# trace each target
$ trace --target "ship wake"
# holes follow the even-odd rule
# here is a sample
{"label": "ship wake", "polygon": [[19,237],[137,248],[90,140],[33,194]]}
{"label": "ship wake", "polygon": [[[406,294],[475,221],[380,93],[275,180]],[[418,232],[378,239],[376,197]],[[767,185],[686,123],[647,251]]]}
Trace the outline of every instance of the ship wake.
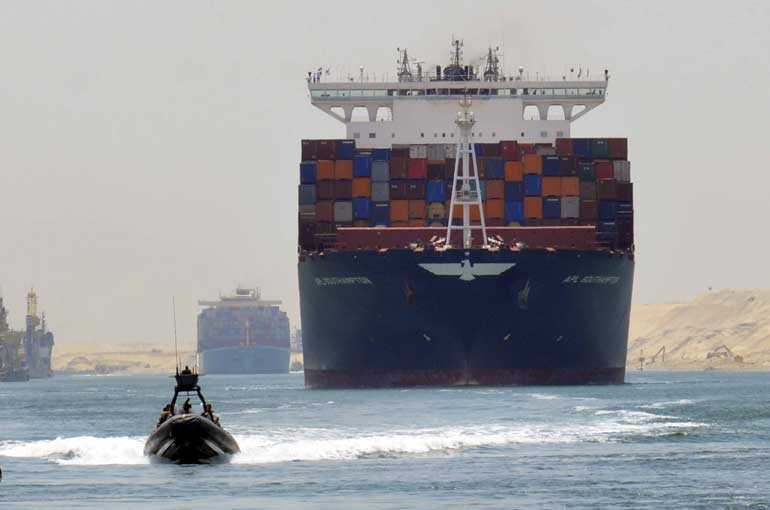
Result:
{"label": "ship wake", "polygon": [[[621,442],[643,438],[650,438],[686,434],[707,424],[683,420],[674,416],[629,410],[595,410],[584,407],[581,420],[556,423],[514,423],[502,425],[474,425],[377,431],[369,430],[302,428],[239,434],[235,436],[243,452],[233,457],[234,464],[261,464],[300,461],[351,460],[373,458],[391,458],[427,455],[453,455],[469,449],[505,447],[521,445]],[[149,463],[142,453],[144,437],[102,437],[80,436],[28,442],[0,442],[0,456],[44,459],[62,465],[127,465]]]}

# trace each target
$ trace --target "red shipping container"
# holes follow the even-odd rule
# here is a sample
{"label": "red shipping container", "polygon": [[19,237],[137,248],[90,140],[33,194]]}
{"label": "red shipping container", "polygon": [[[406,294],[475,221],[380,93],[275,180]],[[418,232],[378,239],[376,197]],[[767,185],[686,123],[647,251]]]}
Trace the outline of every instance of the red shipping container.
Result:
{"label": "red shipping container", "polygon": [[437,163],[431,162],[428,163],[428,168],[427,172],[429,180],[441,180],[445,178],[446,170],[445,163],[442,161]]}
{"label": "red shipping container", "polygon": [[519,145],[517,141],[501,141],[499,144],[499,152],[505,161],[520,161],[520,154]]}
{"label": "red shipping container", "polygon": [[424,200],[426,195],[426,183],[423,181],[408,181],[407,198],[410,200]]}
{"label": "red shipping container", "polygon": [[329,180],[334,180],[334,161],[330,160],[318,160],[317,163],[316,181]]}
{"label": "red shipping container", "polygon": [[520,143],[518,144],[520,155],[522,157],[527,154],[536,154],[536,151],[535,144],[531,143]]}
{"label": "red shipping container", "polygon": [[596,182],[580,182],[580,198],[583,200],[596,200]]}
{"label": "red shipping container", "polygon": [[501,180],[487,180],[486,183],[486,199],[504,199],[505,181]]}
{"label": "red shipping container", "polygon": [[531,219],[542,219],[543,214],[542,201],[542,197],[535,197],[529,196],[524,198],[524,212],[525,218]]}
{"label": "red shipping container", "polygon": [[316,160],[317,156],[318,142],[315,140],[302,140],[301,144],[302,148],[302,160],[307,161]]}
{"label": "red shipping container", "polygon": [[486,218],[486,226],[489,227],[502,227],[506,226],[504,218]]}
{"label": "red shipping container", "polygon": [[582,220],[595,222],[598,218],[598,202],[594,200],[580,200],[580,219]]}
{"label": "red shipping container", "polygon": [[456,159],[446,159],[444,179],[451,180],[452,180],[454,176],[455,164]]}
{"label": "red shipping container", "polygon": [[404,158],[391,158],[390,163],[390,180],[404,179],[408,179],[408,159]]}
{"label": "red shipping container", "polygon": [[608,154],[610,158],[623,160],[627,159],[628,152],[627,149],[627,138],[612,138],[608,140]]}
{"label": "red shipping container", "polygon": [[409,216],[409,200],[390,200],[390,216],[391,222],[395,222],[399,221],[408,222]]}
{"label": "red shipping container", "polygon": [[334,167],[334,180],[351,180],[353,177],[353,164],[352,160],[336,160]]}
{"label": "red shipping container", "polygon": [[572,140],[568,138],[557,138],[555,142],[556,152],[558,155],[571,156],[573,155],[573,147]]}
{"label": "red shipping container", "polygon": [[334,160],[336,156],[335,151],[336,141],[327,139],[325,140],[317,140],[317,156],[319,160]]}
{"label": "red shipping container", "polygon": [[409,193],[409,185],[407,181],[390,181],[390,187],[389,196],[391,200],[404,200],[408,199]]}
{"label": "red shipping container", "polygon": [[426,179],[428,166],[427,159],[408,159],[408,179]]}
{"label": "red shipping container", "polygon": [[411,227],[425,227],[427,222],[423,219],[410,219],[408,222],[408,226]]}
{"label": "red shipping container", "polygon": [[572,156],[561,156],[559,159],[559,165],[560,175],[565,176],[572,176],[577,175],[577,171],[575,161]]}
{"label": "red shipping container", "polygon": [[403,158],[405,159],[409,157],[409,146],[403,147],[405,146],[393,146],[391,149],[391,160],[394,158]]}
{"label": "red shipping container", "polygon": [[424,219],[426,215],[426,202],[423,200],[409,200],[409,219]]}
{"label": "red shipping container", "polygon": [[316,204],[316,220],[319,222],[332,222],[334,215],[334,206],[332,201],[318,201]]}
{"label": "red shipping container", "polygon": [[334,181],[324,180],[326,181],[318,181],[316,184],[316,196],[317,200],[333,200],[334,196]]}
{"label": "red shipping container", "polygon": [[614,179],[600,179],[597,183],[597,196],[598,200],[617,200],[617,181]]}
{"label": "red shipping container", "polygon": [[334,183],[334,200],[348,200],[352,199],[352,180],[335,180]]}
{"label": "red shipping container", "polygon": [[501,149],[499,143],[483,143],[479,144],[482,156],[487,157],[499,157]]}
{"label": "red shipping container", "polygon": [[633,202],[633,183],[619,182],[617,185],[616,194],[617,192],[617,201]]}
{"label": "red shipping container", "polygon": [[611,161],[598,160],[594,162],[595,173],[597,180],[602,179],[614,179],[614,167]]}

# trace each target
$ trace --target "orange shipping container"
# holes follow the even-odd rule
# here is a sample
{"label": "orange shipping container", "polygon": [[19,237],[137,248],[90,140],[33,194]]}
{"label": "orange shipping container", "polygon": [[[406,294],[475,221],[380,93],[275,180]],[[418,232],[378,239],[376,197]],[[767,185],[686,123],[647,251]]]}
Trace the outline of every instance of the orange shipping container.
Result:
{"label": "orange shipping container", "polygon": [[536,154],[524,154],[522,158],[523,169],[525,174],[533,174],[542,175],[542,159],[540,155]]}
{"label": "orange shipping container", "polygon": [[355,198],[369,198],[371,195],[371,178],[354,178],[352,182],[352,196]]}
{"label": "orange shipping container", "polygon": [[489,199],[486,201],[485,212],[485,217],[488,219],[504,219],[504,200],[500,199]]}
{"label": "orange shipping container", "polygon": [[316,180],[334,180],[334,161],[328,160],[317,160],[317,167]]}
{"label": "orange shipping container", "polygon": [[408,223],[409,227],[425,227],[427,222],[423,219],[410,219]]}
{"label": "orange shipping container", "polygon": [[542,197],[533,197],[525,197],[524,202],[524,212],[525,218],[530,219],[541,219],[543,215],[542,201]]}
{"label": "orange shipping container", "polygon": [[520,161],[509,161],[505,163],[505,181],[510,182],[518,182],[523,181],[524,169],[523,163]]}
{"label": "orange shipping container", "polygon": [[580,184],[579,177],[561,177],[561,196],[580,196]]}
{"label": "orange shipping container", "polygon": [[500,199],[504,198],[505,182],[501,180],[487,180],[486,183],[486,199]]}
{"label": "orange shipping container", "polygon": [[392,221],[391,223],[391,227],[407,227],[409,226],[409,222],[407,221]]}
{"label": "orange shipping container", "polygon": [[542,196],[561,196],[561,185],[562,177],[557,177],[547,176],[542,178]]}
{"label": "orange shipping container", "polygon": [[353,178],[353,164],[352,160],[336,160],[334,166],[334,180],[348,180]]}
{"label": "orange shipping container", "polygon": [[407,222],[409,218],[409,200],[391,200],[390,203],[390,216],[391,222],[402,221]]}
{"label": "orange shipping container", "polygon": [[[472,205],[470,207],[469,205],[470,221],[480,221],[480,216],[479,212],[478,207]],[[453,218],[456,220],[462,220],[463,216],[463,205],[455,205],[453,213]],[[447,201],[446,206],[448,212],[450,205],[450,201]]]}
{"label": "orange shipping container", "polygon": [[423,200],[409,200],[409,219],[424,219],[426,211],[426,202]]}

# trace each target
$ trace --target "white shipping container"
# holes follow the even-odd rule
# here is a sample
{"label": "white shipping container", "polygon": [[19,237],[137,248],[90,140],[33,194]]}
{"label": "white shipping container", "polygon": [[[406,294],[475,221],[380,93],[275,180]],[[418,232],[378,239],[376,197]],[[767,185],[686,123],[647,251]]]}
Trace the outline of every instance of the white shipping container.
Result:
{"label": "white shipping container", "polygon": [[631,182],[630,171],[630,162],[622,160],[615,160],[613,162],[614,178],[619,182]]}
{"label": "white shipping container", "polygon": [[372,182],[389,182],[389,161],[373,161],[371,170],[372,178]]}
{"label": "white shipping container", "polygon": [[578,218],[580,210],[580,201],[579,197],[570,196],[566,197],[561,197],[561,218]]}
{"label": "white shipping container", "polygon": [[436,161],[445,159],[445,149],[443,144],[431,144],[427,146],[427,159]]}
{"label": "white shipping container", "polygon": [[410,145],[409,152],[409,157],[412,159],[427,159],[427,145]]}
{"label": "white shipping container", "polygon": [[371,200],[374,202],[388,202],[389,198],[390,184],[387,182],[373,182],[371,186]]}
{"label": "white shipping container", "polygon": [[339,201],[334,203],[334,222],[353,222],[353,213],[352,202],[348,201]]}

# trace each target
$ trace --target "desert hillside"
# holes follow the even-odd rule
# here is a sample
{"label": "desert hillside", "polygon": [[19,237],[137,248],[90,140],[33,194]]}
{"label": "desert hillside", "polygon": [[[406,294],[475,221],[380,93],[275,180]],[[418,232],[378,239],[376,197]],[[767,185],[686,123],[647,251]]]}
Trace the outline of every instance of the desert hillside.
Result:
{"label": "desert hillside", "polygon": [[690,303],[654,305],[637,305],[633,307],[629,336],[628,369],[639,369],[640,358],[644,357],[644,369],[765,369],[770,368],[770,290],[720,290],[702,293]]}

